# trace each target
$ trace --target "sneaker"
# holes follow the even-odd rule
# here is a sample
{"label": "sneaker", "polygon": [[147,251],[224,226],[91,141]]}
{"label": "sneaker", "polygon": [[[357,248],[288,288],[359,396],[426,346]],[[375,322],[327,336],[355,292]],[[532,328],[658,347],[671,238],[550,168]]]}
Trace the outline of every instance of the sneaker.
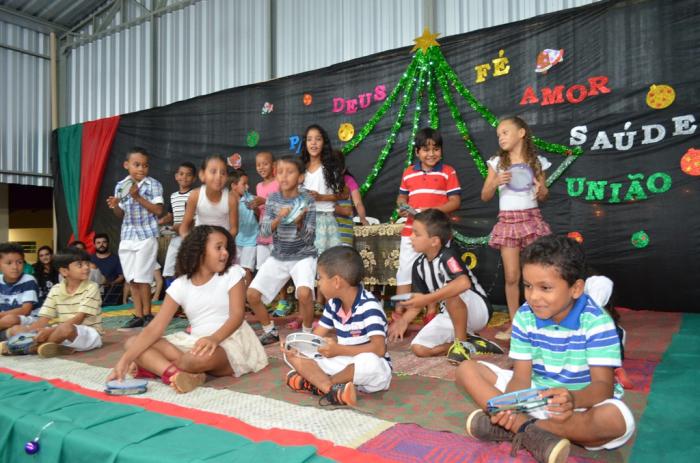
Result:
{"label": "sneaker", "polygon": [[485,441],[492,441],[496,442],[507,441],[513,441],[514,433],[492,423],[490,418],[482,409],[477,409],[468,416],[465,427],[467,435],[473,438]]}
{"label": "sneaker", "polygon": [[144,325],[144,318],[142,317],[138,317],[134,315],[131,319],[126,322],[122,327],[122,329],[129,329],[143,327]]}
{"label": "sneaker", "polygon": [[46,342],[38,346],[37,352],[40,357],[45,358],[51,358],[64,355],[69,355],[73,353],[74,349],[69,347],[62,344],[55,343],[51,342]]}
{"label": "sneaker", "polygon": [[143,325],[143,327],[145,327],[154,319],[154,315],[150,314],[146,314],[148,315],[144,315],[143,320],[144,320]]}
{"label": "sneaker", "polygon": [[307,380],[294,370],[292,370],[287,374],[286,381],[286,385],[291,389],[296,392],[308,392],[318,396],[322,395],[320,391]]}
{"label": "sneaker", "polygon": [[514,457],[521,446],[527,449],[538,462],[543,463],[565,463],[569,454],[571,445],[568,439],[557,436],[537,426],[534,423],[527,426],[522,432],[518,432],[513,439],[513,444],[511,454]]}
{"label": "sneaker", "polygon": [[291,307],[287,300],[280,300],[277,304],[274,311],[273,312],[273,316],[279,317],[283,317],[287,315],[291,312]]}
{"label": "sneaker", "polygon": [[468,351],[462,342],[456,340],[449,349],[447,353],[447,359],[450,363],[457,364],[461,363],[462,361],[469,360],[470,356]]}
{"label": "sneaker", "polygon": [[471,353],[476,354],[504,354],[503,349],[497,344],[487,339],[483,338],[479,336],[468,334],[466,343],[467,343],[471,346],[465,346]]}
{"label": "sneaker", "polygon": [[345,383],[334,384],[329,392],[321,397],[319,400],[319,404],[323,406],[326,405],[343,405],[356,406],[356,390],[352,382]]}
{"label": "sneaker", "polygon": [[260,341],[263,346],[275,343],[278,343],[280,339],[278,331],[275,327],[271,331],[267,332],[262,332],[264,333],[258,337]]}

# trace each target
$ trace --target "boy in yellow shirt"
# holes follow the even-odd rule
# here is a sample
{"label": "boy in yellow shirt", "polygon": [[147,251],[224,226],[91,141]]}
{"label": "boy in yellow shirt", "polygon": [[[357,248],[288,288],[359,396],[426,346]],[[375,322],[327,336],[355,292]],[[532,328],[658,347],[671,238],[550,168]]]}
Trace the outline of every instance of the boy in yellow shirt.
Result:
{"label": "boy in yellow shirt", "polygon": [[13,327],[8,334],[35,333],[34,342],[17,351],[7,341],[0,344],[2,355],[38,353],[41,357],[48,358],[72,353],[76,351],[88,351],[102,346],[101,298],[98,285],[89,280],[90,268],[90,257],[84,250],[70,248],[55,256],[54,264],[63,278],[62,282],[53,286],[38,314],[38,320],[30,325]]}

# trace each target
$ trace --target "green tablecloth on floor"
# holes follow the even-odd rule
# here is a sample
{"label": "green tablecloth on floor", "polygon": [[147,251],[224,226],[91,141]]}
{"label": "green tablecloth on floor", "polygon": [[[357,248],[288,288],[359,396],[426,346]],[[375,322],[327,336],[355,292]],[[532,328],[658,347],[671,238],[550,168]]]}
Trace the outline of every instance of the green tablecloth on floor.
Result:
{"label": "green tablecloth on floor", "polygon": [[[187,420],[151,412],[139,407],[102,401],[58,388],[46,382],[23,381],[6,374],[0,374],[0,462],[13,462],[52,463],[59,462],[82,463],[99,463],[228,462],[266,462],[270,461],[322,463],[331,461],[317,455],[314,446],[283,446],[270,442],[254,442],[244,437],[212,427],[197,424]],[[55,422],[43,431],[40,440],[41,449],[35,456],[26,455],[24,445],[35,437],[41,428],[51,421]]]}

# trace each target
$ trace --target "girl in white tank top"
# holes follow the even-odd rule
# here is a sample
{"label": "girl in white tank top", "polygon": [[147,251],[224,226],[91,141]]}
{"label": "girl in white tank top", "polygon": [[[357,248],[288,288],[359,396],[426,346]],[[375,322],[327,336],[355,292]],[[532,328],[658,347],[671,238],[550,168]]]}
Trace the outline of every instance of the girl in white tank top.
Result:
{"label": "girl in white tank top", "polygon": [[238,224],[238,199],[233,196],[226,187],[227,181],[227,168],[225,159],[218,155],[211,155],[206,158],[202,164],[199,174],[200,179],[203,184],[199,189],[193,191],[188,199],[182,223],[180,227],[180,236],[186,236],[192,226],[207,225],[217,225],[229,230],[234,238],[237,232]]}
{"label": "girl in white tank top", "polygon": [[217,225],[226,229],[230,229],[229,218],[229,205],[227,200],[229,193],[228,188],[224,188],[221,193],[221,198],[218,203],[214,203],[209,200],[206,193],[206,186],[202,185],[199,191],[198,200],[196,205],[195,226],[202,225]]}

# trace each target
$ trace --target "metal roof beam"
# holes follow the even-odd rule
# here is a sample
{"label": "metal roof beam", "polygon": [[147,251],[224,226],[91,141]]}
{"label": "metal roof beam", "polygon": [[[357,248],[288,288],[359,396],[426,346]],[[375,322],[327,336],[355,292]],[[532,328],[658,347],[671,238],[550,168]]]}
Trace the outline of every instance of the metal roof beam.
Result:
{"label": "metal roof beam", "polygon": [[0,5],[0,20],[6,22],[30,29],[42,33],[57,32],[64,33],[68,31],[68,28],[57,23],[41,19],[6,6]]}
{"label": "metal roof beam", "polygon": [[[64,34],[59,39],[65,44],[61,46],[61,51],[65,53],[67,50],[80,46],[140,24],[158,17],[181,9],[197,3],[202,0],[179,0],[169,5],[153,10],[149,13],[122,24],[117,25],[100,32],[91,34],[85,33],[83,34],[76,32],[82,26],[77,26]],[[91,17],[87,21],[95,19],[95,17]]]}

